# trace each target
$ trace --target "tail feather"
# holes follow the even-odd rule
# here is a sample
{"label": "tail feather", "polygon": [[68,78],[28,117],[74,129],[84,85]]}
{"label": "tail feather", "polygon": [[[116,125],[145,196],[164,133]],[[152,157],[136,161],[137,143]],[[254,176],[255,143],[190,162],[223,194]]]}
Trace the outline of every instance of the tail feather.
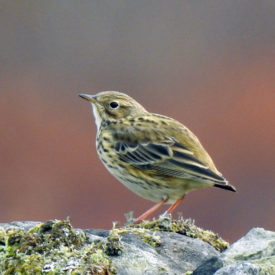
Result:
{"label": "tail feather", "polygon": [[214,184],[214,186],[222,189],[228,190],[234,192],[236,192],[236,188],[234,186],[227,184],[220,184],[216,183],[218,184]]}

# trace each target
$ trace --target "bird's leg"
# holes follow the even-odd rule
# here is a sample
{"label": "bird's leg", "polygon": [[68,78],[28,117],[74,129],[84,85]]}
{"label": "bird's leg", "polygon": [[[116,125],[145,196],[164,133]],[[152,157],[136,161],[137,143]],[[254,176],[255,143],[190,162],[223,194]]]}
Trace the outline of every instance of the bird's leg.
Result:
{"label": "bird's leg", "polygon": [[185,196],[184,194],[183,196],[174,202],[166,212],[167,213],[171,214],[174,210],[183,200]]}
{"label": "bird's leg", "polygon": [[168,199],[164,199],[162,200],[158,203],[156,204],[152,207],[137,218],[134,223],[137,224],[141,222],[143,220],[147,218],[154,212],[164,204],[167,200]]}

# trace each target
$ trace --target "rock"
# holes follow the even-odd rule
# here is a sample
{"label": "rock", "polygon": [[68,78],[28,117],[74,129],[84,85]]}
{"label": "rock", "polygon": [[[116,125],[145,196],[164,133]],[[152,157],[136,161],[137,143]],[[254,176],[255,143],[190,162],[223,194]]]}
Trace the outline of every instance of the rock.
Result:
{"label": "rock", "polygon": [[243,237],[230,246],[222,255],[223,260],[227,263],[239,263],[239,262],[255,260],[262,258],[273,256],[275,255],[275,232],[265,230],[262,228],[253,228]]}
{"label": "rock", "polygon": [[73,229],[69,220],[56,220],[43,223],[35,222],[25,222],[0,223],[0,274],[91,274],[108,275],[112,274],[129,275],[169,274],[173,275],[188,274],[198,275],[253,274],[274,274],[275,233],[258,228],[253,229],[242,238],[227,249],[228,244],[211,231],[205,231],[195,226],[191,220],[173,220],[166,217],[161,219],[143,223],[139,225],[129,225],[121,228],[115,227],[111,230],[87,229]]}
{"label": "rock", "polygon": [[275,274],[275,232],[265,230],[262,228],[253,228],[243,237],[237,241],[222,253],[218,259],[214,258],[204,262],[193,272],[193,275],[202,274],[210,274],[221,275],[230,274],[234,275],[249,274],[253,275],[262,274],[260,275],[269,274]]}
{"label": "rock", "polygon": [[172,232],[159,232],[154,235],[160,237],[161,242],[162,243],[155,247],[145,242],[134,234],[130,233],[123,235],[121,240],[124,247],[122,255],[119,257],[112,257],[112,261],[115,265],[119,274],[133,274],[137,275],[148,274],[181,274],[195,269],[201,262],[214,256],[221,254],[208,244],[198,239],[194,239]]}
{"label": "rock", "polygon": [[223,261],[219,258],[221,257],[213,257],[203,262],[197,269],[196,268],[192,274],[193,275],[211,275],[215,273],[216,271],[222,267],[223,267]]}
{"label": "rock", "polygon": [[229,275],[227,274],[234,275],[259,275],[261,270],[259,266],[249,263],[239,263],[241,264],[232,265],[228,265],[220,269],[216,272],[213,274],[218,275]]}
{"label": "rock", "polygon": [[[240,269],[240,263],[250,263],[252,266],[244,265],[246,269],[253,273],[244,273],[247,274],[275,274],[275,232],[265,230],[262,228],[253,228],[243,237],[230,246],[222,255],[221,258],[225,265],[231,265],[231,268],[235,266],[236,270]],[[255,273],[257,269],[259,273]],[[231,273],[234,274],[240,274],[238,273]]]}
{"label": "rock", "polygon": [[25,231],[27,231],[32,228],[40,224],[41,224],[41,222],[27,221],[12,221],[14,222],[6,223],[0,223],[0,229],[1,227],[5,229],[13,227],[20,228]]}

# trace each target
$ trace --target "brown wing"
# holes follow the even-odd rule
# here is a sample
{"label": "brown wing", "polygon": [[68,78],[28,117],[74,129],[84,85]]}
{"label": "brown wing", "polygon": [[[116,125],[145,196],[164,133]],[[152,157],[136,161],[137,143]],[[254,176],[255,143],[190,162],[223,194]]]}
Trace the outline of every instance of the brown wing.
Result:
{"label": "brown wing", "polygon": [[120,160],[128,164],[130,164],[140,169],[154,171],[160,175],[172,176],[179,178],[194,178],[200,180],[210,181],[214,183],[226,183],[226,180],[221,176],[212,171],[209,167],[205,165],[194,156],[195,155],[171,136],[167,140],[161,143],[130,143],[119,141],[115,143],[115,149],[119,156]]}

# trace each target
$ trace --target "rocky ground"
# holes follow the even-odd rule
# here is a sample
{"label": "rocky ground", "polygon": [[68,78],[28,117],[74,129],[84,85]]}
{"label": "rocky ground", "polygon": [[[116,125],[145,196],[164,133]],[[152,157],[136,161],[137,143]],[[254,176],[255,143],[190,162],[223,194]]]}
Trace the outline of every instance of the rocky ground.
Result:
{"label": "rocky ground", "polygon": [[213,274],[218,275],[233,274],[275,274],[275,232],[265,230],[261,228],[253,228],[243,237],[230,246],[216,234],[196,227],[191,220],[175,220],[166,217],[137,225],[130,225],[122,227],[114,226],[112,230],[83,229],[73,229],[69,220],[54,220],[43,223],[26,221],[22,222],[0,223],[0,274],[97,274],[106,275],[113,274],[130,275],[159,274],[184,275],[191,274],[196,275],[200,274],[204,275]]}

